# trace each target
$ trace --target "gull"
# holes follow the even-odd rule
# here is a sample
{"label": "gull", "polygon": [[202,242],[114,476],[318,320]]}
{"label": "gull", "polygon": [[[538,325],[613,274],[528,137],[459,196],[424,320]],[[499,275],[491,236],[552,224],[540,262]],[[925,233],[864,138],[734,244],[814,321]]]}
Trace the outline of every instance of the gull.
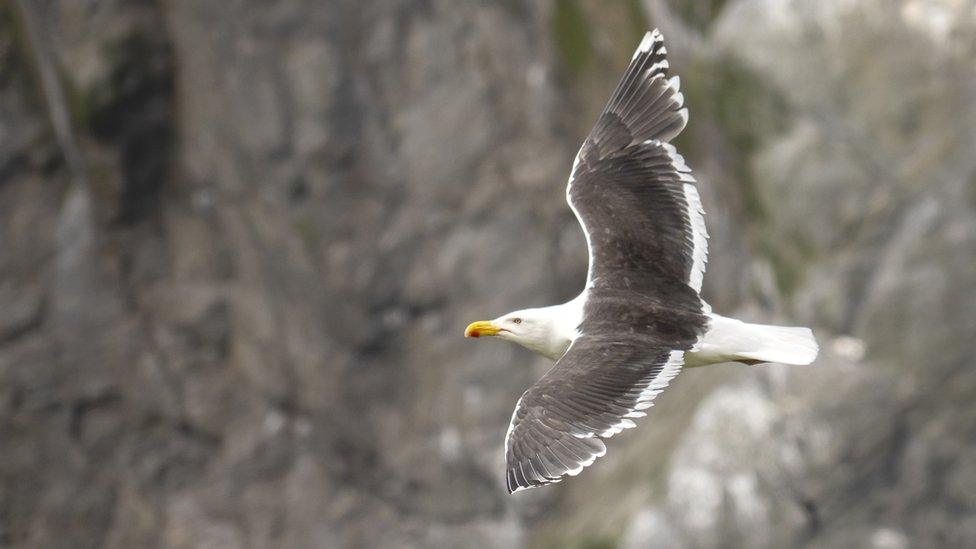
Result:
{"label": "gull", "polygon": [[589,260],[585,288],[577,297],[563,304],[515,311],[492,320],[474,322],[465,329],[465,337],[491,336],[513,342],[556,362],[553,367],[518,399],[505,437],[506,483],[509,493],[557,482],[577,474],[607,452],[604,440],[636,425],[654,399],[682,369],[724,362],[809,364],[816,358],[819,348],[810,329],[752,324],[715,314],[700,295],[707,258],[707,234],[702,205],[691,170],[671,143],[689,121],[678,76],[668,77],[669,66],[661,33],[655,29],[644,36],[627,70],[576,156],[565,195],[585,234]]}

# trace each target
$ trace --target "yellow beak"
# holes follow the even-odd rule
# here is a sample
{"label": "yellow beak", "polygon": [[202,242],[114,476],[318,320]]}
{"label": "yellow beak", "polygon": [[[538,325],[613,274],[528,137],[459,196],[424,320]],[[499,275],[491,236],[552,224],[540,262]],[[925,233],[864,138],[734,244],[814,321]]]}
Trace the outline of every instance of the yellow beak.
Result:
{"label": "yellow beak", "polygon": [[501,329],[497,327],[490,321],[477,321],[468,325],[465,331],[465,337],[477,338],[483,336],[493,336],[499,333]]}

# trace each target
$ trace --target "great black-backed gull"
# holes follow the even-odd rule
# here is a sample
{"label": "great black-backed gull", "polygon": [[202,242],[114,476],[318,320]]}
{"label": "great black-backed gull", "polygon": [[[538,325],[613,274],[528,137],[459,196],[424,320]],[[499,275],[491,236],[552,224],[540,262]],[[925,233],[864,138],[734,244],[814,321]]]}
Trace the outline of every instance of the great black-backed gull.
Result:
{"label": "great black-backed gull", "polygon": [[565,194],[582,227],[590,255],[585,289],[575,299],[560,305],[515,311],[492,320],[471,323],[464,332],[467,337],[493,336],[515,342],[557,363],[519,398],[505,438],[508,492],[553,483],[578,473],[607,451],[603,440],[633,426],[681,368],[725,362],[808,364],[815,359],[819,348],[809,328],[765,326],[743,322],[715,314],[699,295],[707,258],[707,236],[701,203],[691,171],[670,141],[682,131],[688,120],[677,76],[667,78],[669,66],[659,30],[645,34],[625,74],[576,156]]}

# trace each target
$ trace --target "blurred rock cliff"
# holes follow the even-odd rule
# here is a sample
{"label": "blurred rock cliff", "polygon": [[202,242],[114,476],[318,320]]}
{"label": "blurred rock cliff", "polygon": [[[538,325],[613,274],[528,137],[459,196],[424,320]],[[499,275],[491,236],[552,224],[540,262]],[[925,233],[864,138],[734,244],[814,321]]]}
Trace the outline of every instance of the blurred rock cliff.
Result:
{"label": "blurred rock cliff", "polygon": [[[469,1],[425,0],[354,1],[6,0],[0,2],[0,547],[963,547],[976,535],[976,11],[967,0]],[[754,320],[813,326],[823,347],[820,361],[807,368],[724,366],[682,373],[638,428],[609,441],[609,454],[579,478],[511,497],[504,490],[502,442],[514,401],[549,365],[512,346],[462,339],[465,322],[572,298],[586,276],[585,242],[564,200],[564,182],[576,150],[646,28],[661,27],[692,114],[677,143],[701,182],[711,240],[704,294],[716,311]]]}

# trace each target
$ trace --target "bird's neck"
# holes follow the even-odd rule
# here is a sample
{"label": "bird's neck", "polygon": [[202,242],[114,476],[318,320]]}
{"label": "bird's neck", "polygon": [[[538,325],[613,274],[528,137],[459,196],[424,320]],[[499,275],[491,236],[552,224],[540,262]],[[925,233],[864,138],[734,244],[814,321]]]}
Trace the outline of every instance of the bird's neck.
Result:
{"label": "bird's neck", "polygon": [[531,350],[553,360],[558,360],[566,351],[578,335],[578,327],[582,321],[584,296],[582,294],[576,298],[565,303],[539,309],[546,319],[548,328],[544,337],[530,345],[524,345]]}

